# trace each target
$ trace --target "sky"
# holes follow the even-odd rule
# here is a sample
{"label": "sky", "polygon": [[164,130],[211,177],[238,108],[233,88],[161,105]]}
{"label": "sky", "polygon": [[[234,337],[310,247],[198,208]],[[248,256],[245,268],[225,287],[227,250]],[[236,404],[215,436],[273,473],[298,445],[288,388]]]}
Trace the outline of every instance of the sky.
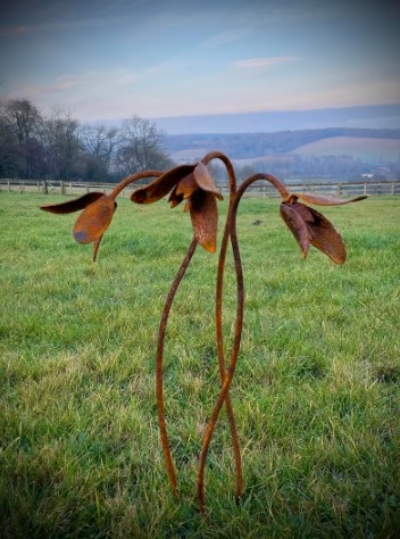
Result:
{"label": "sky", "polygon": [[0,0],[0,97],[5,98],[28,98],[43,112],[49,115],[53,107],[62,106],[80,121],[113,120],[137,115],[147,118],[302,110],[400,103],[400,2],[388,0],[107,0]]}

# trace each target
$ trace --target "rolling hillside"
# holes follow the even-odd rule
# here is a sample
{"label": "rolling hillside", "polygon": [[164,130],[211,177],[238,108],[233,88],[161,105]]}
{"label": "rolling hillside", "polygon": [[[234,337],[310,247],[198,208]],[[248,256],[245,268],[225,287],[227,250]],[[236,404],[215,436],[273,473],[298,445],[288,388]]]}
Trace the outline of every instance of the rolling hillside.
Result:
{"label": "rolling hillside", "polygon": [[289,153],[302,156],[351,156],[366,163],[394,163],[400,160],[400,139],[389,139],[341,136],[337,137],[327,138],[303,145],[295,149]]}
{"label": "rolling hillside", "polygon": [[349,156],[367,163],[395,163],[400,157],[400,129],[364,129],[330,128],[324,129],[293,131],[284,131],[269,133],[204,134],[167,135],[165,139],[167,150],[177,162],[199,158],[207,152],[217,148],[228,155],[233,160],[250,161],[277,155],[322,156]]}
{"label": "rolling hillside", "polygon": [[175,135],[167,137],[167,143],[171,156],[176,163],[193,162],[201,158],[209,151],[218,149],[228,155],[239,171],[239,176],[249,175],[254,170],[274,173],[283,179],[290,177],[337,179],[347,180],[361,177],[365,174],[371,174],[375,177],[384,178],[398,178],[400,171],[400,130],[380,129],[364,129],[330,128],[318,130],[288,131],[272,133],[258,133]]}

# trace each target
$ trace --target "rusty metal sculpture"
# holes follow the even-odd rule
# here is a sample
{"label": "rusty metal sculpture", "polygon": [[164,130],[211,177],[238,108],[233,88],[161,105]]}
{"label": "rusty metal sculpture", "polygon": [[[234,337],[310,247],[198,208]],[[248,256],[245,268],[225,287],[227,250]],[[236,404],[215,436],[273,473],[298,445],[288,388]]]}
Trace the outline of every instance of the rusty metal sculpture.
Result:
{"label": "rusty metal sculpture", "polygon": [[[93,243],[93,260],[96,260],[100,243],[117,207],[116,198],[126,186],[144,178],[152,178],[149,184],[134,191],[131,197],[132,202],[139,204],[151,204],[167,196],[172,208],[185,201],[185,211],[189,211],[194,233],[191,243],[167,295],[159,327],[156,357],[156,388],[159,428],[168,476],[173,492],[177,491],[176,473],[171,454],[164,411],[163,376],[164,345],[168,318],[175,295],[199,243],[206,251],[215,252],[217,247],[217,230],[218,216],[217,201],[223,198],[206,166],[214,159],[220,159],[226,168],[229,184],[229,202],[224,231],[219,254],[216,284],[216,307],[215,312],[216,334],[216,347],[221,383],[221,389],[203,436],[199,460],[197,483],[200,513],[205,516],[205,496],[204,479],[206,460],[210,444],[221,409],[225,402],[232,440],[236,473],[236,501],[241,500],[243,489],[241,451],[229,392],[240,350],[244,308],[244,288],[242,268],[236,224],[238,206],[247,188],[256,181],[264,180],[272,184],[282,198],[280,213],[285,223],[299,244],[304,259],[311,244],[324,253],[336,264],[343,264],[346,257],[345,247],[340,235],[326,218],[314,209],[298,201],[321,206],[341,205],[363,200],[365,196],[348,199],[329,198],[305,193],[289,193],[283,184],[271,174],[257,173],[250,177],[238,187],[232,162],[221,152],[215,151],[208,154],[198,163],[177,166],[165,172],[155,170],[143,171],[129,176],[120,182],[109,195],[98,192],[88,193],[77,199],[54,205],[45,205],[40,208],[51,213],[62,214],[83,210],[75,223],[74,236],[79,243]],[[236,279],[237,304],[232,347],[228,365],[225,357],[222,318],[223,285],[226,257],[229,241],[232,247]]]}

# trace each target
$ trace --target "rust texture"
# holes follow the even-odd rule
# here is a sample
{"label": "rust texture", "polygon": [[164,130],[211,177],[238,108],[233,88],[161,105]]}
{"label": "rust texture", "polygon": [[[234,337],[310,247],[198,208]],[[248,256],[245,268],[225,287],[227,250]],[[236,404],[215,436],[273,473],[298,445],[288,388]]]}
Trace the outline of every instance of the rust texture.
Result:
{"label": "rust texture", "polygon": [[[176,472],[171,452],[164,409],[163,369],[164,349],[168,320],[176,293],[199,244],[210,253],[217,252],[218,210],[218,201],[223,199],[207,166],[214,159],[220,160],[225,166],[229,183],[229,194],[228,209],[219,254],[216,279],[215,306],[215,338],[221,389],[204,432],[199,458],[197,481],[197,494],[201,515],[206,516],[205,491],[205,472],[208,452],[221,409],[225,404],[232,441],[236,479],[235,499],[240,502],[243,492],[243,480],[241,450],[231,401],[229,393],[240,351],[244,314],[244,282],[236,223],[239,204],[247,188],[256,181],[262,180],[272,184],[281,197],[280,215],[299,245],[303,258],[307,256],[310,246],[317,248],[337,264],[343,264],[347,256],[342,238],[330,222],[320,213],[306,204],[325,206],[346,204],[363,200],[365,196],[348,199],[328,198],[309,193],[289,193],[283,183],[271,174],[257,173],[247,179],[238,187],[233,166],[228,157],[221,152],[212,151],[197,163],[177,166],[167,171],[148,170],[133,174],[122,180],[109,195],[98,192],[89,193],[79,198],[58,204],[42,206],[42,210],[57,214],[65,214],[82,210],[74,226],[74,239],[80,243],[93,243],[93,260],[96,259],[101,241],[111,222],[117,207],[116,198],[128,185],[145,178],[151,179],[148,184],[135,190],[131,196],[132,203],[141,204],[152,204],[167,197],[172,209],[184,202],[184,210],[189,213],[193,229],[193,239],[173,281],[165,302],[158,331],[156,358],[156,391],[158,418],[161,442],[167,473],[172,489],[176,494],[178,486]],[[236,282],[236,312],[231,345],[229,355],[225,351],[223,325],[223,296],[226,259],[229,243],[232,249]]]}

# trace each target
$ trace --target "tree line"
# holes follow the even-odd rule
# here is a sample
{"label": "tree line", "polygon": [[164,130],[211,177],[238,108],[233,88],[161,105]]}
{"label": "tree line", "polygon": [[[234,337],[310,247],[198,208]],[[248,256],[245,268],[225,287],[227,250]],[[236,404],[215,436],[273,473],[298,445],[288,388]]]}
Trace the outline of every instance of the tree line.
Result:
{"label": "tree line", "polygon": [[0,102],[0,177],[28,179],[79,180],[85,181],[114,182],[129,174],[146,169],[164,170],[171,167],[173,163],[164,147],[164,135],[152,121],[135,116],[123,120],[120,127],[111,127],[100,124],[84,124],[75,119],[68,110],[61,107],[54,107],[49,115],[43,115],[32,102],[26,99],[9,99]]}
{"label": "tree line", "polygon": [[[387,167],[387,171],[376,170],[372,167],[351,156],[301,156],[288,153],[298,146],[324,138],[339,136],[350,136],[399,139],[400,133],[399,129],[370,129],[338,128],[268,133],[208,134],[166,135],[151,121],[135,116],[123,120],[117,128],[101,124],[84,124],[75,119],[67,109],[55,106],[49,115],[43,115],[32,102],[26,99],[0,100],[0,178],[36,179],[97,182],[115,182],[127,175],[145,169],[165,170],[174,165],[169,154],[184,149],[201,150],[218,148],[232,159],[246,159],[247,164],[235,163],[239,181],[255,172],[270,172],[282,178],[333,178],[354,179],[369,171],[377,177],[400,177],[400,161]],[[218,182],[225,181],[222,170],[215,166],[214,173]],[[262,161],[254,159],[261,156],[265,157]]]}

